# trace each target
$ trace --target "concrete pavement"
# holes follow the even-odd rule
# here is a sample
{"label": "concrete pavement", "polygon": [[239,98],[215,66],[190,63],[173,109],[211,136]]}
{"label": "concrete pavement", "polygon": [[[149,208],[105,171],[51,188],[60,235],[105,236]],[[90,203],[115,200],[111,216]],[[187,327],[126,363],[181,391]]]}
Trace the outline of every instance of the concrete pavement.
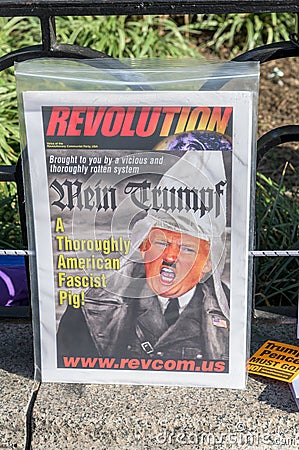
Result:
{"label": "concrete pavement", "polygon": [[[223,450],[257,449],[282,450],[299,449],[299,413],[287,384],[265,378],[249,376],[247,390],[205,389],[174,387],[58,384],[44,383],[40,386],[33,409],[31,449],[36,450],[94,450],[101,449],[121,450],[193,448]],[[1,412],[0,417],[0,449],[25,449],[26,435],[26,414],[34,385],[33,369],[32,329],[29,321],[1,320],[0,325],[0,336],[1,340],[0,359]],[[251,354],[267,339],[298,345],[295,325],[252,324]]]}

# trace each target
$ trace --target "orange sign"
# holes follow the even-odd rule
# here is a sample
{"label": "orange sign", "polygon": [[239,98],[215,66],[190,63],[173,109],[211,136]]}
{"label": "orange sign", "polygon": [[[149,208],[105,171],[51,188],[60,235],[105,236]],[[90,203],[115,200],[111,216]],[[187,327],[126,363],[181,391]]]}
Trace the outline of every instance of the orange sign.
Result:
{"label": "orange sign", "polygon": [[292,382],[299,373],[299,347],[268,340],[248,361],[248,372],[254,374],[268,377],[287,382]]}

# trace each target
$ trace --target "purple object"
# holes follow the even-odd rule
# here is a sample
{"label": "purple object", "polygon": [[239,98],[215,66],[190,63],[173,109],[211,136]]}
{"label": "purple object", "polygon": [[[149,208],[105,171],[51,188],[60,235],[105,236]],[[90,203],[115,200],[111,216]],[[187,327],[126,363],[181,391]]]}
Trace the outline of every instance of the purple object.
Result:
{"label": "purple object", "polygon": [[27,283],[26,270],[24,266],[0,266],[0,306],[27,306],[29,303],[28,285]]}
{"label": "purple object", "polygon": [[156,146],[156,150],[160,150],[199,151],[203,151],[207,150],[212,151],[232,151],[232,144],[230,139],[226,136],[220,133],[212,131],[204,130],[193,130],[195,131],[186,132],[167,137]]}

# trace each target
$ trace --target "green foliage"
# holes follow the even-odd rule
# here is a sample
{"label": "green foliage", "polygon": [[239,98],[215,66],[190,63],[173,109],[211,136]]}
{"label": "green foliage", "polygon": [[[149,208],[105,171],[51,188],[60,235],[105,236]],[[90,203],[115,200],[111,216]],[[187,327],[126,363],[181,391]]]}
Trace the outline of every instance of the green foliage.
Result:
{"label": "green foliage", "polygon": [[15,186],[11,183],[0,183],[0,248],[10,249],[22,248],[22,243],[21,230],[18,209],[17,195]]}
{"label": "green foliage", "polygon": [[294,31],[295,17],[287,13],[271,13],[255,14],[246,13],[240,14],[217,15],[213,14],[207,15],[198,15],[195,29],[209,31],[211,36],[206,45],[212,47],[216,53],[220,53],[223,46],[227,47],[230,51],[230,56],[236,56],[236,54],[249,50],[262,45],[289,39],[289,34]]}
{"label": "green foliage", "polygon": [[8,164],[15,163],[17,159],[19,151],[19,134],[17,110],[16,99],[16,92],[14,75],[10,72],[6,73],[3,73],[0,79],[0,164]]}
{"label": "green foliage", "polygon": [[57,23],[57,30],[58,38],[63,42],[74,43],[78,45],[87,46],[117,58],[168,57],[182,57],[186,56],[193,57],[198,56],[198,51],[194,45],[186,39],[186,33],[188,30],[188,26],[180,25],[172,18],[168,16],[144,16],[140,17],[136,16],[104,17],[100,16],[92,17],[78,17],[58,18]]}
{"label": "green foliage", "polygon": [[[284,184],[285,173],[286,167],[278,184],[269,178],[259,173],[257,177],[256,208],[256,248],[260,250],[297,250],[299,247],[299,191],[295,189],[287,191]],[[256,305],[263,304],[280,306],[295,304],[298,296],[299,278],[299,261],[298,257],[266,257],[262,258],[256,258],[255,268],[256,278]]]}
{"label": "green foliage", "polygon": [[41,34],[39,26],[39,19],[31,17],[25,18],[20,17],[10,18],[0,17],[0,56],[8,53],[22,47],[33,45],[40,42],[41,38]]}
{"label": "green foliage", "polygon": [[[16,90],[15,78],[13,72],[13,67],[1,73],[0,82],[0,164],[8,164],[15,163],[19,154],[19,135],[17,109]],[[0,57],[10,52],[25,46],[29,46],[40,43],[41,35],[39,27],[39,20],[36,18],[6,18],[0,17]]]}

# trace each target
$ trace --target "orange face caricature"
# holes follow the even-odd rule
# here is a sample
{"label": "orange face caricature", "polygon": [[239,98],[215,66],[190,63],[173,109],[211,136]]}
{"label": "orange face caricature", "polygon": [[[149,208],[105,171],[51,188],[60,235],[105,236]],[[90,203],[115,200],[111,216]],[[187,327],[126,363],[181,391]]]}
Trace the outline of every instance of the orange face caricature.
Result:
{"label": "orange face caricature", "polygon": [[210,245],[208,241],[186,234],[156,227],[152,228],[148,236],[143,242],[140,247],[141,254],[144,261],[146,277],[148,286],[155,294],[169,298],[179,297],[194,287],[210,269],[209,256]]}

